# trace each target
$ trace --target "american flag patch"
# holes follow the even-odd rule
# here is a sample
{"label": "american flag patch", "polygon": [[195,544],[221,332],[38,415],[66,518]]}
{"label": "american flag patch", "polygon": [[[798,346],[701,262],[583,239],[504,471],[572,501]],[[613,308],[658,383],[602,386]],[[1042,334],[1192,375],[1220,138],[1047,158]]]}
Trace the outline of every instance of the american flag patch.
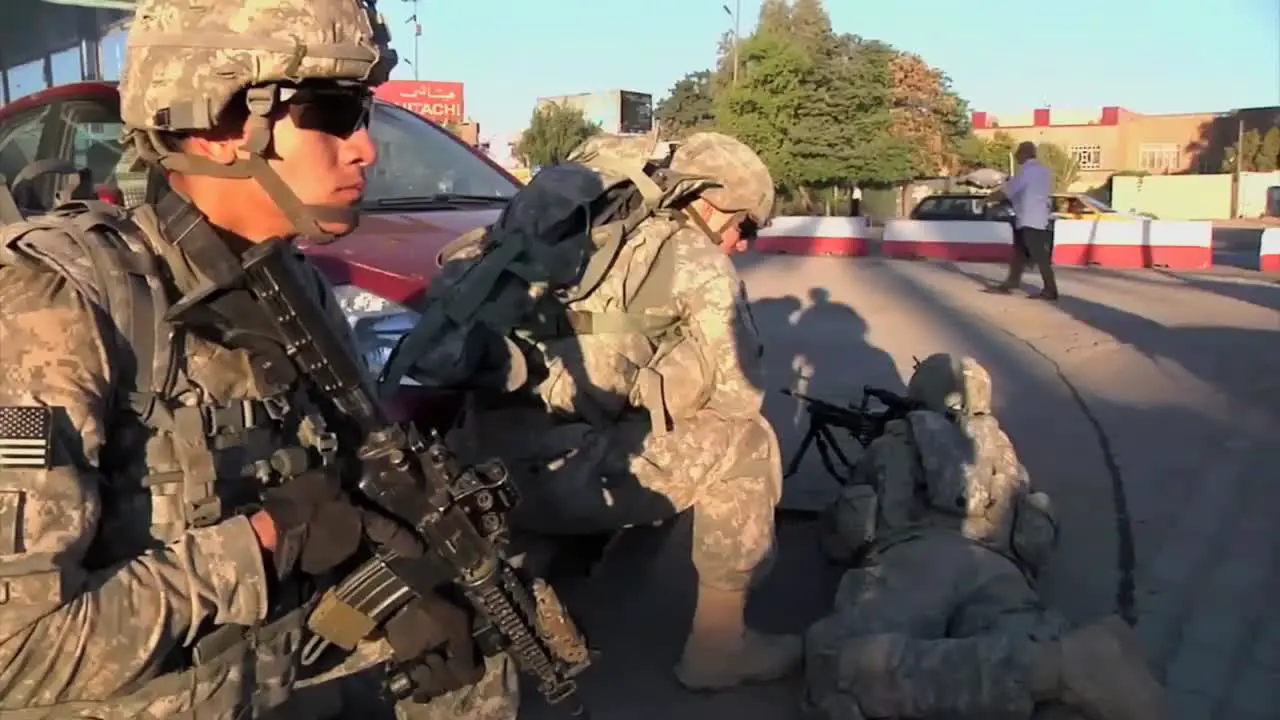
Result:
{"label": "american flag patch", "polygon": [[40,406],[0,407],[0,468],[48,468],[51,462],[51,447],[52,409]]}

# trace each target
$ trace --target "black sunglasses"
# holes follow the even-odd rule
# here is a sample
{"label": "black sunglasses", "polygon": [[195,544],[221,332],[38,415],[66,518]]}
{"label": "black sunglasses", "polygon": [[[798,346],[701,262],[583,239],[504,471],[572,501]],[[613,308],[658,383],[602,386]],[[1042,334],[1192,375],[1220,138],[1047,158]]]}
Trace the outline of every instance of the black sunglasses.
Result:
{"label": "black sunglasses", "polygon": [[315,131],[345,139],[360,130],[368,128],[371,121],[374,99],[372,93],[363,89],[303,87],[293,91],[284,99],[291,119],[301,129]]}

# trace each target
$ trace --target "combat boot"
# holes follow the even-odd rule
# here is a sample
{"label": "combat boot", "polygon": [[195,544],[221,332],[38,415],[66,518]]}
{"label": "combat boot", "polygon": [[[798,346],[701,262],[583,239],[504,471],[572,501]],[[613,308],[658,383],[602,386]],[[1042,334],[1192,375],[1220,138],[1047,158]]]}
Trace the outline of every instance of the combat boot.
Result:
{"label": "combat boot", "polygon": [[1137,638],[1127,624],[1115,615],[1068,633],[1058,641],[1045,643],[1038,647],[1033,669],[1037,699],[1055,701],[1077,709],[1096,720],[1164,720],[1168,717],[1164,691],[1149,669]]}
{"label": "combat boot", "polygon": [[726,590],[700,585],[698,603],[692,631],[686,643],[682,657],[675,670],[677,678],[686,689],[703,691],[725,689],[747,683],[779,680],[798,669],[803,659],[803,644],[799,635],[770,635],[747,629],[742,622],[747,590]]}

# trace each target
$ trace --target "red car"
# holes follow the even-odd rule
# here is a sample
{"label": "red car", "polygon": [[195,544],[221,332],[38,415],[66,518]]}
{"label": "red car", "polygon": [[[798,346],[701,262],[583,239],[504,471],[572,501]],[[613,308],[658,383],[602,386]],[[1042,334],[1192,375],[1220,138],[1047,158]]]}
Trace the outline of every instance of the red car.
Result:
{"label": "red car", "polygon": [[[474,228],[494,222],[508,199],[520,189],[520,182],[495,163],[432,122],[392,104],[376,100],[371,133],[379,149],[379,162],[368,172],[362,224],[354,233],[328,245],[303,248],[335,285],[336,292],[373,371],[377,371],[400,336],[412,328],[426,286],[437,270],[436,255],[445,243]],[[88,172],[97,197],[128,206],[141,203],[146,194],[147,173],[131,172],[121,159],[119,98],[114,82],[83,82],[52,88],[0,107],[0,174],[10,181],[33,160],[58,158]],[[455,405],[407,380],[395,413],[423,425],[439,425]],[[30,209],[49,208],[68,178],[48,173],[20,188],[19,204]]]}

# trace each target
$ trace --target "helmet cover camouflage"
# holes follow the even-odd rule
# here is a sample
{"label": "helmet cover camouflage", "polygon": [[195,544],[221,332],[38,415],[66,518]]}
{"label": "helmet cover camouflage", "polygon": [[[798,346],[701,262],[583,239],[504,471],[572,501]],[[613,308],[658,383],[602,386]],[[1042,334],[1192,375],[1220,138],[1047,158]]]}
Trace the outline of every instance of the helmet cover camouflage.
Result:
{"label": "helmet cover camouflage", "polygon": [[139,0],[129,33],[120,89],[122,119],[128,128],[165,131],[195,131],[211,129],[235,94],[248,87],[322,80],[373,86],[385,81],[396,61],[386,28],[369,0]]}
{"label": "helmet cover camouflage", "polygon": [[938,353],[929,356],[918,364],[908,384],[908,397],[924,404],[927,408],[936,412],[950,413],[956,416],[988,414],[991,410],[992,400],[992,384],[990,374],[976,359],[966,356],[959,357],[946,353]]}
{"label": "helmet cover camouflage", "polygon": [[667,144],[658,142],[654,135],[621,135],[602,133],[597,133],[584,141],[573,150],[566,159],[571,162],[589,161],[605,155],[639,167],[651,162],[660,164],[665,160],[668,152]]}
{"label": "helmet cover camouflage", "polygon": [[744,211],[758,226],[765,226],[772,215],[775,195],[774,183],[768,168],[756,153],[737,139],[716,132],[701,132],[690,135],[676,150],[670,162],[671,170],[685,174],[708,177],[715,180],[720,186],[703,192],[701,196],[718,209],[727,212]]}

